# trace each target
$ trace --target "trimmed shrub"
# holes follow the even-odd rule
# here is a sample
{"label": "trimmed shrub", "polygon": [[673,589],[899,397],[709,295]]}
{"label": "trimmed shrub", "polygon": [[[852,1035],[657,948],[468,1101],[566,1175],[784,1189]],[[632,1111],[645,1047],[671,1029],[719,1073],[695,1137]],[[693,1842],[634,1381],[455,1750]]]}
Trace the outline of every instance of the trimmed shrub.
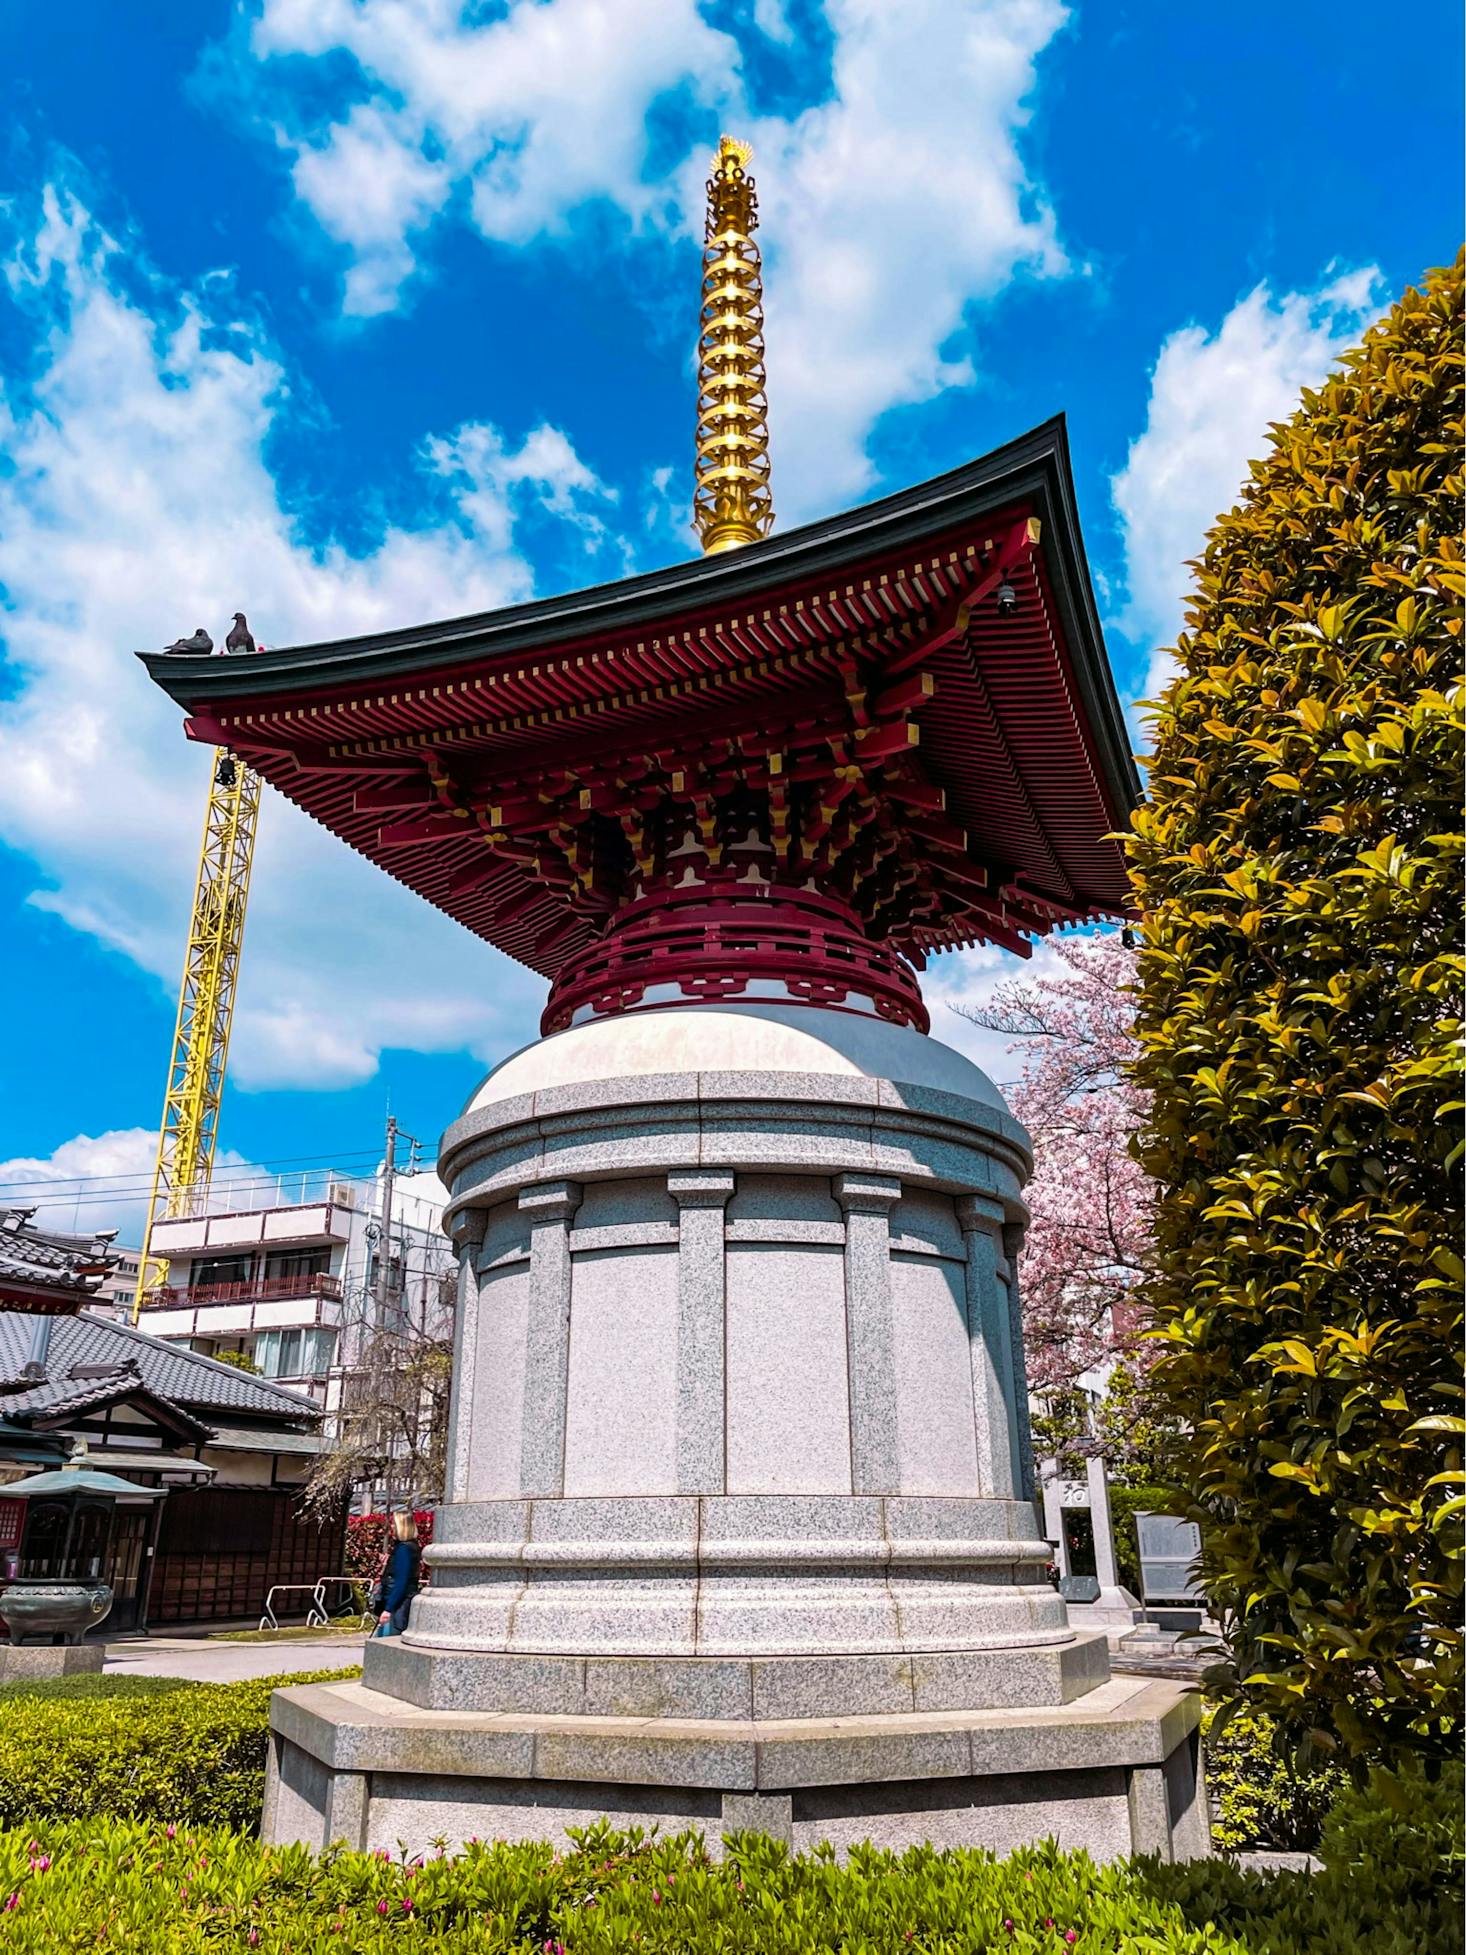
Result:
{"label": "trimmed shrub", "polygon": [[1461,357],[1462,261],[1404,298],[1275,435],[1235,508],[1210,533],[1172,682],[1158,707],[1147,794],[1128,844],[1141,917],[1136,1076],[1151,1105],[1138,1156],[1157,1181],[1156,1272],[1142,1292],[1161,1342],[1154,1376],[1184,1432],[1175,1475],[1203,1529],[1206,1585],[1250,1700],[1312,1746],[1380,1759],[1457,1749],[1461,1672],[1461,1220],[1458,1130],[1462,1017]]}
{"label": "trimmed shrub", "polygon": [[1390,1902],[1432,1895],[1459,1916],[1463,1899],[1463,1807],[1466,1803],[1466,1778],[1460,1760],[1447,1763],[1432,1781],[1415,1761],[1409,1761],[1395,1774],[1375,1768],[1364,1787],[1347,1786],[1336,1800],[1323,1828],[1320,1850],[1329,1872],[1345,1882],[1369,1882]]}
{"label": "trimmed shrub", "polygon": [[1280,1739],[1277,1726],[1263,1714],[1238,1713],[1225,1723],[1214,1738],[1215,1715],[1209,1715],[1204,1724],[1206,1778],[1213,1816],[1213,1842],[1218,1851],[1268,1850],[1311,1851],[1318,1847],[1323,1824],[1338,1797],[1352,1785],[1347,1773],[1336,1765],[1304,1765]]}
{"label": "trimmed shrub", "polygon": [[99,1672],[10,1682],[0,1686],[0,1702],[18,1698],[57,1700],[159,1696],[195,1687],[185,1678]]}
{"label": "trimmed shrub", "polygon": [[405,1864],[381,1856],[262,1847],[237,1835],[130,1825],[69,1824],[0,1833],[0,1941],[17,1955],[97,1947],[145,1949],[156,1955],[253,1948],[265,1955],[375,1955],[408,1947],[549,1955],[921,1955],[1049,1951],[1058,1955],[1326,1955],[1408,1955],[1457,1947],[1448,1923],[1411,1901],[1387,1915],[1365,1887],[1344,1906],[1328,1883],[1294,1875],[1247,1875],[1215,1862],[1172,1868],[1152,1861],[1097,1867],[1085,1856],[1039,1846],[997,1861],[985,1853],[917,1848],[898,1855],[857,1847],[842,1868],[830,1852],[800,1857],[753,1835],[732,1841],[727,1860],[713,1865],[695,1834],[663,1841],[589,1828],[568,1855],[545,1845],[471,1845],[460,1857]]}
{"label": "trimmed shrub", "polygon": [[1142,1592],[1141,1573],[1135,1515],[1142,1513],[1165,1513],[1175,1510],[1175,1495],[1165,1489],[1151,1485],[1127,1485],[1111,1483],[1109,1491],[1116,1561],[1122,1585],[1139,1598]]}
{"label": "trimmed shrub", "polygon": [[[167,1691],[33,1689],[5,1700],[0,1752],[0,1825],[21,1827],[46,1819],[135,1818],[256,1830],[262,1807],[270,1693],[281,1685],[355,1676],[355,1668],[271,1677],[227,1684],[193,1684]],[[142,1679],[58,1679],[60,1683],[128,1686]]]}
{"label": "trimmed shrub", "polygon": [[[369,1514],[351,1514],[347,1520],[344,1573],[364,1584],[370,1584],[378,1575],[388,1548],[389,1517],[386,1513],[376,1512]],[[432,1543],[434,1510],[424,1509],[413,1512],[422,1546]]]}

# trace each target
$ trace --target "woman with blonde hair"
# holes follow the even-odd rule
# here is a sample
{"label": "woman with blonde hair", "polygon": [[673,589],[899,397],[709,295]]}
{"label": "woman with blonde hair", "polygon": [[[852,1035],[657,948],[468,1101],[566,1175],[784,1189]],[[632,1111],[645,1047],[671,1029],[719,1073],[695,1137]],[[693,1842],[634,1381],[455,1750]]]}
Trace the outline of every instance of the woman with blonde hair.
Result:
{"label": "woman with blonde hair", "polygon": [[421,1552],[415,1518],[410,1510],[396,1510],[391,1515],[391,1541],[378,1581],[375,1602],[378,1618],[375,1636],[386,1637],[401,1634],[407,1626],[412,1601],[419,1587]]}

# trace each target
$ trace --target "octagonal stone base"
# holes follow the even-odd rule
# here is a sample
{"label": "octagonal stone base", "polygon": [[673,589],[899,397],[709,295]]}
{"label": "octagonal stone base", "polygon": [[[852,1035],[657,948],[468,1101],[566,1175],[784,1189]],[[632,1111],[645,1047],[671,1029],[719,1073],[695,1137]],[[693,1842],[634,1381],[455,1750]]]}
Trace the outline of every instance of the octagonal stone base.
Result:
{"label": "octagonal stone base", "polygon": [[283,1690],[274,1701],[266,1838],[421,1848],[438,1837],[557,1838],[588,1821],[772,1832],[796,1845],[932,1841],[1004,1848],[1049,1835],[1097,1854],[1205,1852],[1191,1693],[1110,1674],[1104,1635],[1077,1632],[1047,1576],[1048,1549],[1035,1510],[1015,1264],[1026,1216],[1027,1137],[977,1068],[911,1028],[793,1003],[649,1010],[579,1026],[511,1058],[490,1077],[439,1149],[461,1269],[446,1490],[405,1636],[368,1645],[361,1684]]}
{"label": "octagonal stone base", "polygon": [[1182,1685],[1116,1676],[1069,1704],[1035,1708],[810,1718],[703,1718],[546,1715],[423,1710],[354,1683],[292,1687],[274,1694],[263,1837],[272,1841],[426,1853],[437,1839],[567,1840],[567,1829],[607,1817],[613,1824],[702,1829],[715,1844],[725,1832],[757,1829],[801,1849],[825,1842],[842,1851],[863,1839],[898,1848],[922,1842],[1006,1851],[1047,1837],[1105,1860],[1143,1850],[1179,1860],[1208,1852],[1208,1830],[1198,1742],[1200,1697]]}

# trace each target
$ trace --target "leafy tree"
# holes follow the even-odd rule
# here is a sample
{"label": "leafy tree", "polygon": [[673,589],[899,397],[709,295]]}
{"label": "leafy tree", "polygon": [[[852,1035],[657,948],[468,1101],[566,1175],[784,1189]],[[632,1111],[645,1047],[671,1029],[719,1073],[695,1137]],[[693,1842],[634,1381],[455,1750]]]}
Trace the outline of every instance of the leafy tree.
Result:
{"label": "leafy tree", "polygon": [[1148,792],[1128,846],[1142,923],[1135,1084],[1149,1099],[1138,1157],[1160,1185],[1153,1219],[1157,1262],[1143,1295],[1163,1343],[1156,1375],[1188,1436],[1178,1471],[1205,1534],[1207,1589],[1229,1635],[1243,1692],[1309,1748],[1387,1759],[1454,1746],[1460,1681],[1462,1455],[1459,1083],[1461,1030],[1461,326],[1462,261],[1408,293],[1275,436],[1235,507],[1210,533],[1171,684],[1158,706]]}
{"label": "leafy tree", "polygon": [[240,1349],[217,1350],[213,1355],[217,1361],[252,1375],[260,1375],[260,1367],[249,1353]]}
{"label": "leafy tree", "polygon": [[385,1326],[365,1325],[354,1339],[342,1380],[340,1403],[328,1421],[325,1446],[314,1462],[305,1487],[304,1502],[312,1512],[332,1513],[362,1485],[379,1487],[390,1507],[427,1505],[443,1498],[453,1359],[453,1314],[457,1280],[451,1272],[438,1279],[435,1297],[425,1293],[420,1315],[395,1310]]}

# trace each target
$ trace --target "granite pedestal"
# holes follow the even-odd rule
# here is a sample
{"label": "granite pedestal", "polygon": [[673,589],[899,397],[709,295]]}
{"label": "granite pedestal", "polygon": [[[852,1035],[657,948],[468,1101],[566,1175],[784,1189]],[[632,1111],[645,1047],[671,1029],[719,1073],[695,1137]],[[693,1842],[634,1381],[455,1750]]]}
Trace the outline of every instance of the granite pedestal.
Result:
{"label": "granite pedestal", "polygon": [[1111,1678],[1104,1635],[1078,1634],[1046,1573],[1048,1552],[1035,1507],[1014,1265],[1023,1227],[1028,1140],[981,1072],[920,1032],[855,1012],[770,1004],[641,1011],[572,1028],[505,1062],[445,1137],[440,1156],[461,1277],[446,1500],[426,1559],[433,1574],[402,1639],[369,1645],[361,1684],[286,1690],[275,1697],[266,1837],[376,1845],[446,1836],[548,1836],[602,1814],[640,1824],[763,1827],[797,1843],[921,1839],[1003,1846],[1050,1833],[1097,1853],[1205,1851],[1193,1695],[1180,1685]]}
{"label": "granite pedestal", "polygon": [[24,1645],[0,1644],[0,1684],[26,1683],[79,1674],[99,1674],[104,1667],[105,1649],[99,1642],[63,1645]]}

